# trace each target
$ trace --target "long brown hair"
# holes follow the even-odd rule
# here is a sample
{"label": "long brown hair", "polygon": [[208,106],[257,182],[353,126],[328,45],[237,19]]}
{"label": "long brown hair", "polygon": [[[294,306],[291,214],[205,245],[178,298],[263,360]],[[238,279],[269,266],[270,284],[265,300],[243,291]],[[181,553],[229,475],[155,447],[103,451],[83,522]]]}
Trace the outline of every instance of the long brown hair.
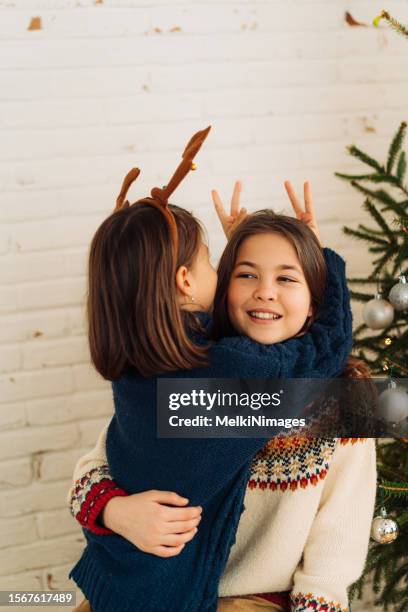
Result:
{"label": "long brown hair", "polygon": [[107,380],[116,380],[132,368],[145,377],[162,372],[201,366],[207,364],[205,347],[196,345],[186,332],[186,318],[194,319],[194,315],[181,310],[177,298],[175,272],[180,265],[191,267],[200,247],[203,231],[199,221],[187,211],[174,205],[169,206],[177,224],[178,238],[178,250],[176,263],[172,254],[172,240],[166,218],[159,210],[141,200],[127,207],[117,210],[102,223],[93,238],[89,254],[87,311],[88,317],[88,332],[91,360],[97,371]]}
{"label": "long brown hair", "polygon": [[302,222],[294,218],[276,213],[269,209],[264,209],[251,214],[240,224],[231,237],[221,257],[218,267],[218,281],[214,304],[213,321],[213,336],[215,340],[223,336],[230,336],[236,334],[229,317],[227,300],[229,283],[232,276],[238,253],[239,248],[247,238],[255,235],[271,233],[282,235],[293,245],[304,273],[306,281],[310,291],[313,313],[308,319],[301,331],[306,331],[317,316],[324,292],[326,277],[326,266],[322,250],[317,239],[312,231]]}

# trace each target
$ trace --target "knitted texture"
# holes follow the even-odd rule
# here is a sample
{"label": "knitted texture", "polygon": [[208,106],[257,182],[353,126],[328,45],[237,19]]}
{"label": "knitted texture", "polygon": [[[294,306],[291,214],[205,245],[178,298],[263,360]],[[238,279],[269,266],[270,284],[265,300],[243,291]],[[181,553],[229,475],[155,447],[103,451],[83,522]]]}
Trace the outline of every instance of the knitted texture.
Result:
{"label": "knitted texture", "polygon": [[78,522],[85,528],[90,529],[93,533],[101,535],[113,534],[111,530],[104,527],[97,521],[100,514],[109,500],[116,496],[124,496],[128,495],[124,490],[119,488],[110,475],[108,466],[106,465],[91,470],[83,475],[81,479],[77,480],[72,489],[70,504],[71,512]]}
{"label": "knitted texture", "polygon": [[[119,487],[133,493],[149,489],[173,490],[190,499],[191,505],[203,505],[203,516],[198,533],[180,555],[167,559],[160,559],[146,555],[118,536],[99,536],[86,530],[88,546],[81,559],[70,574],[84,593],[96,611],[145,612],[214,612],[217,606],[218,584],[225,567],[243,507],[243,501],[253,455],[265,445],[265,439],[157,439],[155,411],[156,397],[156,379],[141,379],[134,372],[113,383],[115,414],[108,429],[107,452],[112,475]],[[328,283],[321,312],[317,321],[304,336],[273,345],[262,345],[242,337],[225,338],[210,348],[210,365],[204,368],[166,373],[165,378],[240,378],[279,377],[328,378],[340,374],[344,367],[351,348],[351,314],[343,260],[326,248],[325,253],[328,269]]]}
{"label": "knitted texture", "polygon": [[[237,530],[236,541],[221,579],[219,596],[235,597],[243,593],[254,594],[278,603],[276,591],[272,596],[269,591],[293,588],[303,609],[313,610],[318,600],[321,609],[335,601],[344,607],[347,603],[347,588],[361,573],[365,557],[374,501],[376,480],[374,440],[355,439],[320,440],[277,438],[268,442],[252,461],[251,474],[260,474],[270,482],[282,477],[281,464],[290,465],[290,477],[295,483],[303,480],[306,470],[315,475],[324,465],[325,477],[314,481],[308,478],[305,487],[254,487],[249,479],[244,502],[246,509],[242,516]],[[99,471],[103,480],[107,474],[106,456],[102,449],[106,438],[103,430],[94,450],[77,463],[82,467],[72,492],[71,503],[80,484],[89,482],[88,474]],[[95,483],[86,496],[87,501],[94,489],[97,497],[100,483],[97,476],[93,476]],[[293,581],[293,566],[302,555],[303,559]],[[325,508],[330,518],[320,516],[319,505]],[[314,594],[308,600],[299,592],[308,593],[311,586]],[[272,469],[268,475],[263,472],[265,464]],[[315,523],[319,524],[319,529],[312,529]],[[330,495],[325,495],[326,488],[330,491]],[[335,578],[333,583],[333,559]],[[274,463],[279,467],[273,471]],[[269,590],[262,593],[260,588]],[[310,573],[313,577],[310,585]],[[292,609],[297,612],[295,604]]]}
{"label": "knitted texture", "polygon": [[270,489],[284,491],[288,489],[293,490],[306,487],[310,484],[315,485],[326,476],[329,465],[329,460],[335,448],[336,441],[332,439],[312,439],[293,436],[295,437],[278,437],[270,441],[256,456],[252,464],[250,479],[248,484],[250,488]]}
{"label": "knitted texture", "polygon": [[318,597],[310,593],[306,594],[301,593],[291,594],[291,612],[312,612],[310,611],[319,612],[348,612],[348,608],[343,607],[340,603],[336,602],[328,601],[323,597]]}

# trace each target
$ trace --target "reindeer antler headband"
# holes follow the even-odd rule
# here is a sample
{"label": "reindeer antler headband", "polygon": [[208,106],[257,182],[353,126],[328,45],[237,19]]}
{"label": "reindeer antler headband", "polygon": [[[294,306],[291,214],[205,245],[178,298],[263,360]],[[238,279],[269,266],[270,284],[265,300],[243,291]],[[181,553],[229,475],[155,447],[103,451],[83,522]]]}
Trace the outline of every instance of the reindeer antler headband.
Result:
{"label": "reindeer antler headband", "polygon": [[[196,133],[190,140],[184,150],[182,156],[182,160],[167,185],[162,188],[154,187],[151,191],[151,196],[141,200],[141,202],[153,206],[161,211],[164,215],[169,225],[173,244],[173,250],[176,261],[178,249],[178,237],[177,226],[173,215],[168,206],[168,199],[189,172],[197,168],[193,162],[194,158],[200,149],[212,126],[208,126],[207,128]],[[130,206],[129,200],[125,200],[128,191],[133,182],[137,179],[140,173],[140,168],[134,168],[125,176],[119,196],[117,197],[115,211]]]}

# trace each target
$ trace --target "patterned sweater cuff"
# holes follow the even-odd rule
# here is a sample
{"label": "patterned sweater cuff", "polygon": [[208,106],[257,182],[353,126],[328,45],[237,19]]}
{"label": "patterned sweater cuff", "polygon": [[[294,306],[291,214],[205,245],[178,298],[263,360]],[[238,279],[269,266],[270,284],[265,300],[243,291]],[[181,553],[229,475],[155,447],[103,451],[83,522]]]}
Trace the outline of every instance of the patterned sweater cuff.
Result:
{"label": "patterned sweater cuff", "polygon": [[324,597],[320,597],[310,593],[305,594],[300,592],[296,593],[292,593],[290,597],[291,605],[291,612],[348,612],[348,608],[346,608],[337,602],[330,601]]}
{"label": "patterned sweater cuff", "polygon": [[71,512],[76,520],[85,528],[98,535],[108,535],[114,533],[109,529],[103,527],[98,521],[99,516],[109,500],[116,496],[127,496],[128,494],[116,484],[110,475],[108,466],[106,465],[93,469],[83,475],[74,485],[71,492]]}

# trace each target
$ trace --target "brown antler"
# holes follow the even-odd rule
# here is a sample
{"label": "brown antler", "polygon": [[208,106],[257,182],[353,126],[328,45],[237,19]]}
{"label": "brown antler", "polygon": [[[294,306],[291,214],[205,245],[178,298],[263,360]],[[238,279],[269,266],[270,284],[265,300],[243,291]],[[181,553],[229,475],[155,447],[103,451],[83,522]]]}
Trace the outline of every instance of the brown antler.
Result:
{"label": "brown antler", "polygon": [[192,163],[196,154],[197,154],[206,138],[212,126],[208,126],[207,128],[196,133],[189,141],[182,155],[182,162],[180,163],[172,177],[166,186],[161,189],[157,187],[153,188],[150,196],[164,206],[166,205],[170,196],[175,190],[191,169],[192,170],[196,170],[195,165]]}
{"label": "brown antler", "polygon": [[[200,149],[212,126],[208,126],[207,128],[194,134],[188,143],[182,155],[182,160],[169,182],[165,187],[161,188],[156,187],[151,190],[151,197],[138,201],[141,203],[150,205],[160,210],[164,215],[168,222],[172,238],[174,260],[176,263],[178,250],[178,237],[177,226],[173,215],[168,206],[168,199],[190,170],[195,170],[196,168],[193,162],[194,157]],[[126,176],[123,181],[121,189],[116,201],[115,211],[130,206],[129,202],[125,199],[128,191],[133,182],[137,179],[140,173],[139,168],[133,168]]]}
{"label": "brown antler", "polygon": [[128,191],[131,185],[138,177],[140,173],[140,168],[132,168],[128,173],[124,179],[122,185],[121,190],[117,198],[116,203],[115,211],[123,207],[124,208],[129,206],[129,202],[125,199]]}

